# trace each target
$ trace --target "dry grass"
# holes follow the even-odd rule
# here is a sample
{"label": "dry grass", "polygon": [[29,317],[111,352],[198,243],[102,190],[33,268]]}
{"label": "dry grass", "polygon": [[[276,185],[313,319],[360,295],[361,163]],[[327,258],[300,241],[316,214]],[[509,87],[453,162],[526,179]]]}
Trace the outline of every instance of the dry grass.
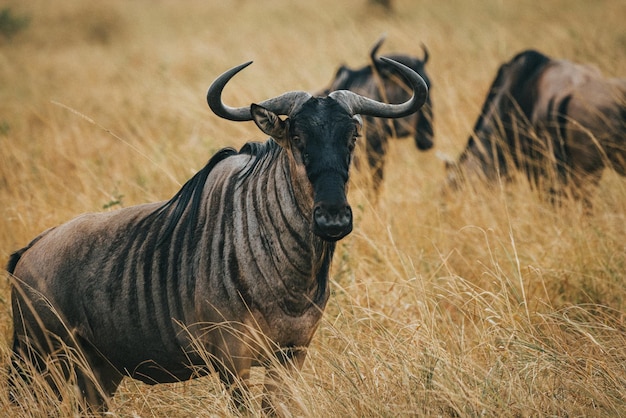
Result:
{"label": "dry grass", "polygon": [[[302,2],[286,1],[156,1],[60,2],[7,0],[17,14],[31,16],[29,28],[0,43],[0,264],[42,230],[83,213],[169,198],[217,149],[263,138],[251,124],[237,124],[212,117],[203,99],[206,89],[215,76],[232,66],[253,58],[256,63],[239,76],[226,94],[229,102],[243,104],[295,89],[314,91],[327,84],[339,64],[362,65],[373,42],[384,32],[388,38],[382,52],[420,53],[420,41],[430,48],[437,149],[455,156],[462,148],[498,65],[526,47],[574,60],[595,62],[608,75],[626,75],[626,36],[622,28],[626,5],[619,0],[590,1],[395,1],[396,13],[387,13],[365,0]],[[626,416],[626,284],[626,180],[607,172],[594,199],[594,213],[587,217],[575,202],[554,210],[534,195],[525,183],[470,191],[445,199],[439,194],[444,169],[432,152],[419,153],[408,140],[393,143],[384,188],[377,203],[370,201],[357,176],[350,194],[357,220],[354,233],[339,244],[332,272],[333,295],[301,376],[290,383],[294,393],[286,407],[293,416]],[[214,376],[174,385],[147,386],[126,379],[116,395],[111,413],[116,417],[219,416],[230,414],[223,391]],[[64,388],[66,399],[58,403],[39,382],[21,391],[39,396],[21,410],[8,404],[4,371],[0,370],[0,414],[20,416],[75,416],[77,400],[70,385]],[[0,285],[0,346],[3,369],[8,362],[11,328],[8,282]]]}

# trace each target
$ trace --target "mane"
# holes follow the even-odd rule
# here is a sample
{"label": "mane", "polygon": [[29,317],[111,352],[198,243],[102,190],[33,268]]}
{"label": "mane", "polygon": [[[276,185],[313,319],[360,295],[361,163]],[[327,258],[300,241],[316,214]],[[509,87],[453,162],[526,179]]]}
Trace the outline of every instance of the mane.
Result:
{"label": "mane", "polygon": [[248,178],[260,169],[264,165],[274,160],[282,150],[282,147],[275,142],[271,137],[263,143],[259,142],[248,142],[240,149],[239,154],[247,154],[257,158],[252,158],[248,164],[242,169],[240,175],[242,179]]}
{"label": "mane", "polygon": [[516,59],[522,56],[524,57],[523,71],[524,77],[513,86],[511,93],[515,100],[518,104],[526,117],[530,120],[530,115],[535,104],[534,92],[536,92],[538,79],[544,71],[551,60],[549,57],[535,50],[529,50],[517,55]]}
{"label": "mane", "polygon": [[157,244],[159,246],[171,236],[175,228],[181,221],[182,216],[186,209],[190,208],[190,216],[185,219],[183,227],[191,227],[197,219],[202,202],[202,193],[209,175],[216,165],[227,158],[236,155],[246,154],[258,158],[252,158],[248,164],[241,170],[241,177],[246,178],[253,174],[259,166],[259,162],[267,160],[261,157],[268,155],[277,155],[282,148],[270,138],[266,143],[252,142],[246,143],[238,152],[232,148],[224,148],[213,155],[206,165],[182,186],[180,190],[169,200],[152,213],[151,216],[164,217],[167,225]]}

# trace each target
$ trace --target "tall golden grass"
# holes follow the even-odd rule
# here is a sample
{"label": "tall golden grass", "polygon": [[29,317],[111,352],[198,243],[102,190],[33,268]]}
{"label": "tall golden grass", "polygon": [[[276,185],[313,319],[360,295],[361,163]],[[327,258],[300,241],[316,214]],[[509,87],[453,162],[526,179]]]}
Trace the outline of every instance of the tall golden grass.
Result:
{"label": "tall golden grass", "polygon": [[[618,0],[490,1],[395,1],[392,14],[364,0],[344,1],[127,1],[88,2],[82,1],[6,0],[15,15],[30,15],[30,26],[9,40],[0,39],[0,263],[44,229],[61,223],[82,212],[108,210],[144,202],[168,199],[218,149],[264,138],[252,124],[225,122],[210,113],[203,98],[210,82],[224,70],[250,59],[256,60],[225,91],[227,102],[241,105],[296,89],[315,91],[327,84],[341,62],[355,67],[364,64],[370,47],[383,32],[388,38],[381,51],[419,54],[422,41],[432,54],[427,68],[433,81],[436,149],[455,156],[462,150],[497,67],[522,49],[534,48],[553,56],[594,63],[608,76],[626,75],[625,3]],[[332,297],[302,372],[288,382],[292,392],[285,405],[287,416],[626,416],[626,180],[607,171],[593,200],[593,213],[588,216],[576,201],[555,209],[535,195],[524,181],[470,190],[443,199],[440,190],[445,171],[432,152],[421,153],[408,140],[392,142],[382,195],[374,202],[356,174],[350,194],[356,217],[355,231],[338,245],[332,272]],[[216,377],[208,377],[178,384],[150,386],[126,379],[113,400],[111,415],[151,417],[222,416],[233,414]],[[71,385],[61,386],[64,398],[61,402],[39,381],[17,389],[29,401],[18,408],[9,403],[6,387],[12,329],[8,279],[0,284],[0,414],[12,416],[76,416],[78,399]]]}

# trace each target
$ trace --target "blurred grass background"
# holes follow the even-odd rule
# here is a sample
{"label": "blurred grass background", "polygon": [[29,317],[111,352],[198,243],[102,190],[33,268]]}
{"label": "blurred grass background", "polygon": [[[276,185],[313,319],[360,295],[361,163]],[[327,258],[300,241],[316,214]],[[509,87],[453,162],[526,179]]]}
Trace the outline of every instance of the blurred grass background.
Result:
{"label": "blurred grass background", "polygon": [[[626,76],[626,3],[617,0],[489,1],[394,1],[392,12],[365,0],[335,1],[252,1],[148,0],[93,2],[81,1],[5,0],[0,8],[28,21],[18,32],[0,38],[0,264],[5,265],[10,254],[45,229],[87,211],[100,211],[170,198],[219,148],[265,139],[252,123],[232,123],[212,115],[205,102],[206,87],[224,70],[250,59],[256,61],[228,86],[224,100],[238,106],[292,90],[316,91],[328,84],[340,63],[355,67],[365,65],[370,48],[383,33],[387,38],[380,54],[398,52],[421,56],[420,42],[429,47],[436,149],[455,157],[463,148],[498,66],[523,49],[534,48],[552,56],[596,64],[607,76]],[[607,171],[587,217],[577,202],[555,209],[536,197],[523,182],[442,197],[443,165],[432,152],[418,153],[410,139],[392,142],[383,190],[374,202],[356,172],[350,195],[356,217],[355,231],[338,245],[332,272],[332,297],[301,377],[290,383],[294,393],[287,408],[293,416],[626,416],[626,308],[624,287],[626,260],[626,181]],[[221,416],[231,414],[216,377],[173,385],[146,386],[127,379],[113,400],[113,416]],[[22,410],[9,405],[4,373],[0,371],[0,414],[12,416],[76,416],[75,398],[59,402],[43,394]],[[6,365],[12,336],[8,279],[0,284],[0,349]]]}

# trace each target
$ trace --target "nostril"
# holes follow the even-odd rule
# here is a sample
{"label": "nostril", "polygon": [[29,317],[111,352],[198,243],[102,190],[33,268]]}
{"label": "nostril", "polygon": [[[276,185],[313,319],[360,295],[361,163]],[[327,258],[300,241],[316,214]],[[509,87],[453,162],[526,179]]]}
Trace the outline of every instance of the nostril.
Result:
{"label": "nostril", "polygon": [[324,239],[330,241],[335,241],[341,239],[351,232],[353,227],[352,222],[352,211],[349,205],[333,205],[317,204],[314,209],[313,216],[313,223],[314,233]]}
{"label": "nostril", "polygon": [[315,207],[314,214],[314,220],[318,226],[326,228],[342,228],[352,223],[352,211],[349,205],[335,206],[327,206],[319,204]]}

